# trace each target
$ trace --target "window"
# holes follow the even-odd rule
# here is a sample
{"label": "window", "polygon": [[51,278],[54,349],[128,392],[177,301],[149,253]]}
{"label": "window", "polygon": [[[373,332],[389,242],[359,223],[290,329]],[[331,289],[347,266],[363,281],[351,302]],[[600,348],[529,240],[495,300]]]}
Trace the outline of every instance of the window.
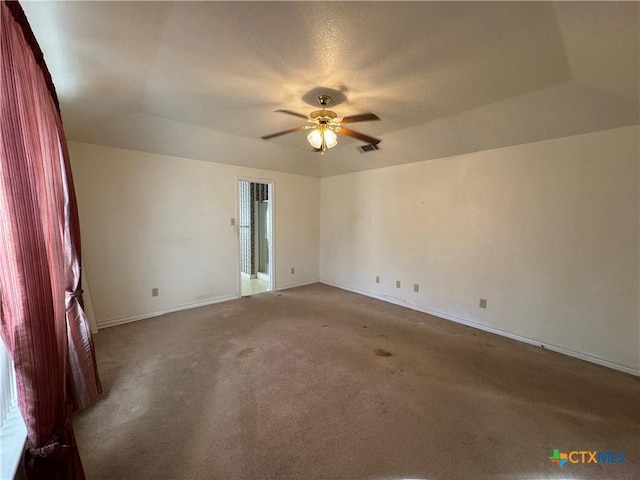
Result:
{"label": "window", "polygon": [[26,430],[18,409],[15,376],[12,361],[2,341],[0,341],[0,479],[10,479],[14,478],[23,451],[26,438]]}
{"label": "window", "polygon": [[0,428],[2,427],[12,405],[15,401],[16,397],[16,392],[15,377],[10,357],[5,347],[3,342],[0,342]]}

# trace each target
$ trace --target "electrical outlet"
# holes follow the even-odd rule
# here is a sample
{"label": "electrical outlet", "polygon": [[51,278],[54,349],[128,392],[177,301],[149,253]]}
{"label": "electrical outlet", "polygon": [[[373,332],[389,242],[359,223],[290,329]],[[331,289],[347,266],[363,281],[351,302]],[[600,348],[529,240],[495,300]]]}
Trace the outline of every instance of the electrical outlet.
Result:
{"label": "electrical outlet", "polygon": [[152,297],[158,297],[159,295],[159,289],[157,288],[153,288],[152,287],[151,292]]}
{"label": "electrical outlet", "polygon": [[380,276],[376,276],[375,279],[375,283],[379,284],[380,282]]}
{"label": "electrical outlet", "polygon": [[401,288],[401,281],[397,280],[396,281],[396,288]]}
{"label": "electrical outlet", "polygon": [[291,274],[295,274],[295,269],[293,266],[291,269]]}
{"label": "electrical outlet", "polygon": [[413,289],[414,292],[417,293],[419,292],[419,284],[414,284]]}
{"label": "electrical outlet", "polygon": [[230,218],[230,224],[231,226],[235,226],[236,224],[236,219],[234,218]]}
{"label": "electrical outlet", "polygon": [[479,308],[487,309],[487,300],[485,299],[480,298],[479,303]]}

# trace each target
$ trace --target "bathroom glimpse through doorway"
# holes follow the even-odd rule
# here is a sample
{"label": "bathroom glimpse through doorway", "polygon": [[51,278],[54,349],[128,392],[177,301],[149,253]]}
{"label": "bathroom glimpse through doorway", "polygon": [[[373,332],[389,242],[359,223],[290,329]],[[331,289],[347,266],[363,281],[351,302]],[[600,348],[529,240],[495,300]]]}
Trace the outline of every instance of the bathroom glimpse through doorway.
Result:
{"label": "bathroom glimpse through doorway", "polygon": [[239,232],[240,270],[240,292],[242,296],[252,295],[272,290],[273,278],[272,238],[273,222],[272,207],[273,201],[273,183],[248,180],[239,180],[238,186],[239,198],[238,226]]}

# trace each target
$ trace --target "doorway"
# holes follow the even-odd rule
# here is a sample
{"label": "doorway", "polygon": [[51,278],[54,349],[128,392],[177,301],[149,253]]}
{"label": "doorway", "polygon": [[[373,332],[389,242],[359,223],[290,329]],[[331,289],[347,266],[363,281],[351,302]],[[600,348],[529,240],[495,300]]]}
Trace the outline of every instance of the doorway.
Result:
{"label": "doorway", "polygon": [[240,274],[240,292],[243,297],[273,290],[273,250],[272,246],[273,218],[272,212],[273,198],[273,182],[244,180],[240,179],[238,184],[239,200],[238,224],[239,230]]}

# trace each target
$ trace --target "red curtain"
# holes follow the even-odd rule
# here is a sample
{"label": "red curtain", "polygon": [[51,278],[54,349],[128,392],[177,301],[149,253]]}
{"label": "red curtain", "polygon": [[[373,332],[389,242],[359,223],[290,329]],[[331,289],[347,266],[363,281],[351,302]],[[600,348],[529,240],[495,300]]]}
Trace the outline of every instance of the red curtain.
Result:
{"label": "red curtain", "polygon": [[55,91],[38,46],[19,4],[2,0],[1,4],[0,59],[0,333],[15,363],[19,407],[27,428],[26,476],[32,479],[69,480],[85,478],[75,441],[71,419],[72,413],[93,401],[101,391],[88,322],[83,310],[80,283],[80,241],[77,208],[67,150]]}

